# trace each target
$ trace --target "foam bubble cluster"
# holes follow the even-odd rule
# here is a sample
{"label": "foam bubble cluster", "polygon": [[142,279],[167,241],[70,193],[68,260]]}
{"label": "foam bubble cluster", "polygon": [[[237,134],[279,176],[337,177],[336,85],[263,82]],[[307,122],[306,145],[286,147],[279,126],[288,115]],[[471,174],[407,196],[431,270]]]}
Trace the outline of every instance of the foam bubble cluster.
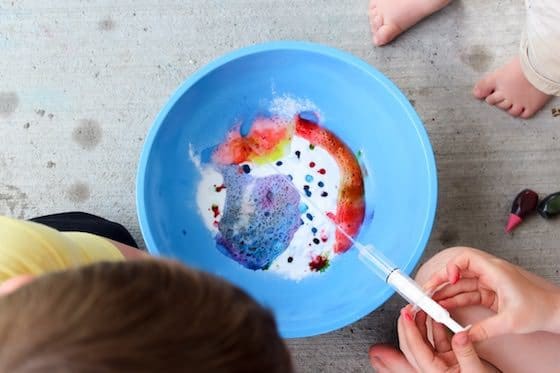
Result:
{"label": "foam bubble cluster", "polygon": [[224,182],[228,189],[223,215],[218,227],[219,233],[217,239],[219,249],[228,256],[250,269],[266,269],[289,246],[294,234],[301,224],[299,205],[301,200],[299,194],[287,176],[278,174],[260,178],[255,178],[241,169],[238,165],[224,166],[221,171],[224,177]]}

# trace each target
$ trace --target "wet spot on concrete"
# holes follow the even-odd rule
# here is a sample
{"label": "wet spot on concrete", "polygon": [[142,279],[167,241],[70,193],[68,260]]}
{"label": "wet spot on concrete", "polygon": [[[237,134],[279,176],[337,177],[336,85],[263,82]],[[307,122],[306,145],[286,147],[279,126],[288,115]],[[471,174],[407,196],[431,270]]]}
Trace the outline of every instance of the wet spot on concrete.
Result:
{"label": "wet spot on concrete", "polygon": [[97,121],[88,119],[82,119],[79,124],[74,130],[72,134],[73,140],[80,145],[83,149],[88,150],[92,150],[100,143],[102,135],[102,131],[101,127]]}
{"label": "wet spot on concrete", "polygon": [[451,246],[459,242],[459,236],[458,232],[453,229],[449,228],[444,228],[441,232],[438,239],[443,246]]}
{"label": "wet spot on concrete", "polygon": [[36,114],[40,116],[41,117],[43,117],[45,115],[46,111],[42,109],[37,109],[39,110],[35,110]]}
{"label": "wet spot on concrete", "polygon": [[24,129],[29,129],[30,127],[30,122],[26,122],[23,126]]}
{"label": "wet spot on concrete", "polygon": [[560,108],[552,108],[552,116],[555,117],[559,117],[560,115]]}
{"label": "wet spot on concrete", "polygon": [[54,114],[50,113],[49,112],[48,117],[51,121],[54,117]]}
{"label": "wet spot on concrete", "polygon": [[18,95],[14,92],[0,92],[0,118],[4,117],[5,118],[11,115],[16,109],[19,103],[19,99]]}
{"label": "wet spot on concrete", "polygon": [[46,165],[46,167],[50,169],[50,168],[54,168],[56,165],[56,163],[52,161],[48,161]]}
{"label": "wet spot on concrete", "polygon": [[433,92],[433,87],[423,87],[418,90],[418,95],[423,96],[421,97],[431,96]]}
{"label": "wet spot on concrete", "polygon": [[74,184],[67,190],[66,195],[71,202],[78,203],[84,202],[88,200],[90,196],[90,188],[86,183],[78,182]]}
{"label": "wet spot on concrete", "polygon": [[483,46],[479,45],[473,45],[459,55],[462,62],[470,67],[475,71],[481,73],[487,71],[490,65],[493,61],[494,57],[493,53]]}
{"label": "wet spot on concrete", "polygon": [[106,19],[101,20],[98,25],[99,29],[102,31],[109,31],[113,30],[115,26],[115,22],[110,18],[106,18]]}
{"label": "wet spot on concrete", "polygon": [[25,217],[26,211],[28,207],[27,198],[27,194],[17,187],[12,185],[0,184],[0,214],[7,215],[21,219]]}

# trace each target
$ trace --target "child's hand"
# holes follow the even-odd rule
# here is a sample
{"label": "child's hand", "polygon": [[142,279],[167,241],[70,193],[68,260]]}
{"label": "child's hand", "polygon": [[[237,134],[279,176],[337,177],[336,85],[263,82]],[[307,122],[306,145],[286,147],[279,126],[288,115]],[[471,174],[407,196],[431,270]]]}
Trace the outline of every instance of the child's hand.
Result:
{"label": "child's hand", "polygon": [[516,333],[520,334],[538,331],[546,331],[560,333],[560,289],[556,286],[537,276],[517,266],[478,250],[465,247],[460,254],[448,262],[447,267],[435,273],[424,286],[427,289],[435,289],[447,282],[451,283],[434,294],[434,299],[447,309],[472,305],[482,305],[493,310],[497,314],[473,325],[469,333],[474,342],[505,334]]}
{"label": "child's hand", "polygon": [[402,310],[398,322],[398,333],[401,350],[410,364],[419,372],[458,372],[479,373],[496,371],[487,368],[479,358],[467,333],[462,331],[451,338],[442,324],[432,322],[432,330],[434,345],[429,342],[426,323],[426,314],[422,311],[418,312],[413,321],[409,305]]}

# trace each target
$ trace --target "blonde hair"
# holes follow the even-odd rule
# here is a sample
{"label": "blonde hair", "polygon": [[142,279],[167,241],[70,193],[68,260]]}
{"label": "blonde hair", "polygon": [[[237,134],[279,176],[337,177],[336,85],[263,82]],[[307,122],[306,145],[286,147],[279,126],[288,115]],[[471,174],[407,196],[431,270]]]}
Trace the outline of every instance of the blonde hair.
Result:
{"label": "blonde hair", "polygon": [[279,372],[293,372],[288,350],[279,335],[272,315],[241,290],[214,276],[186,268],[179,263],[151,259],[125,262],[100,263],[85,267],[46,275],[0,299],[0,372]]}

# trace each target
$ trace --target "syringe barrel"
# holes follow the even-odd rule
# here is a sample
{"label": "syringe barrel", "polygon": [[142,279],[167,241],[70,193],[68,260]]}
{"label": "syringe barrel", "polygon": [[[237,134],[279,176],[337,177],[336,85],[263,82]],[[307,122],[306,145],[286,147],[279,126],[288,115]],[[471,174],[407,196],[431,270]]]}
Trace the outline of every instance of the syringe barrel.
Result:
{"label": "syringe barrel", "polygon": [[464,328],[454,321],[450,316],[449,312],[441,306],[430,297],[426,293],[417,283],[408,276],[396,268],[388,277],[387,282],[389,284],[405,299],[411,304],[417,306],[428,314],[431,318],[437,322],[442,323],[451,329],[455,333],[462,331]]}
{"label": "syringe barrel", "polygon": [[380,252],[370,245],[362,245],[358,243],[355,243],[359,251],[359,259],[371,269],[383,282],[387,282],[388,277],[393,271],[396,267]]}

